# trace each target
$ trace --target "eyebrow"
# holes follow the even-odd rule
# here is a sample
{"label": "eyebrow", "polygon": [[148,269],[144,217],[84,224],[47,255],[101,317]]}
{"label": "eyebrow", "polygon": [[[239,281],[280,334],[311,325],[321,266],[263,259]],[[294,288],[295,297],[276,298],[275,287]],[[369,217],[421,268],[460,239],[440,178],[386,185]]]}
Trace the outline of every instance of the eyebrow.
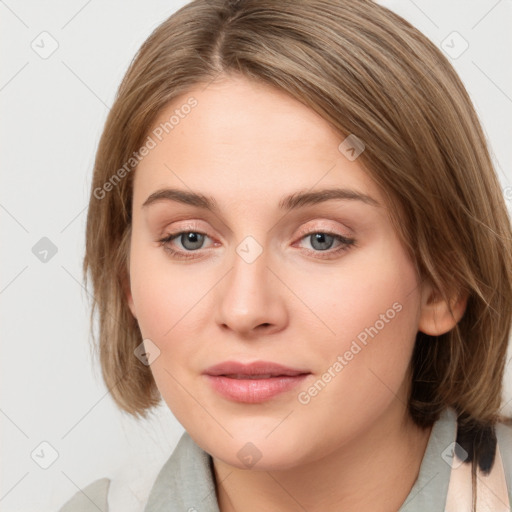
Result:
{"label": "eyebrow", "polygon": [[[380,203],[370,196],[351,189],[335,188],[311,192],[309,191],[300,191],[284,197],[280,200],[278,205],[280,210],[288,211],[333,200],[343,200],[360,201],[366,204],[377,207],[381,206]],[[145,201],[141,207],[145,208],[154,203],[162,201],[173,201],[196,207],[218,213],[220,210],[215,198],[194,192],[170,188],[165,188],[153,192]]]}

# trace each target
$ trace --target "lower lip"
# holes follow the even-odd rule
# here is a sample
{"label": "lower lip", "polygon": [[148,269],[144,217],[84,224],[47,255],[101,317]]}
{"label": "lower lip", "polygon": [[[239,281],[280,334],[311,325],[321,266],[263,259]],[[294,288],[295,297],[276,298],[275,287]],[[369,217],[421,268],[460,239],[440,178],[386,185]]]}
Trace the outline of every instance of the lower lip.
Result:
{"label": "lower lip", "polygon": [[259,403],[270,399],[299,385],[309,374],[302,374],[295,376],[283,376],[260,379],[238,379],[221,376],[206,375],[207,378],[211,385],[217,392],[231,400],[248,403]]}

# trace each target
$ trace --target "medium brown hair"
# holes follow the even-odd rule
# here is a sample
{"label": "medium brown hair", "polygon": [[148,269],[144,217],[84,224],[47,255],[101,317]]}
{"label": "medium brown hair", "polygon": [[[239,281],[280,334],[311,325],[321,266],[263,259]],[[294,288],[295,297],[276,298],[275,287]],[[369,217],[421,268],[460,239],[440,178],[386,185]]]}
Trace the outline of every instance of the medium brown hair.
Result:
{"label": "medium brown hair", "polygon": [[445,301],[460,293],[469,296],[464,316],[449,333],[435,337],[418,332],[413,356],[409,412],[418,425],[431,426],[446,406],[455,408],[459,419],[459,440],[484,470],[493,462],[484,461],[482,435],[492,446],[494,424],[504,418],[500,414],[505,359],[512,318],[512,227],[480,123],[464,86],[448,60],[430,40],[397,14],[369,0],[194,0],[165,20],[143,44],[123,79],[105,125],[96,156],[87,221],[84,278],[89,272],[94,291],[91,323],[96,309],[99,313],[98,349],[103,377],[116,404],[127,413],[142,417],[161,400],[149,367],[134,356],[134,350],[142,341],[140,330],[129,309],[126,296],[134,171],[125,165],[143,143],[158,113],[173,99],[220,76],[238,75],[279,88],[321,115],[344,136],[355,134],[366,146],[358,161],[385,194],[395,228],[423,280],[428,279]]}

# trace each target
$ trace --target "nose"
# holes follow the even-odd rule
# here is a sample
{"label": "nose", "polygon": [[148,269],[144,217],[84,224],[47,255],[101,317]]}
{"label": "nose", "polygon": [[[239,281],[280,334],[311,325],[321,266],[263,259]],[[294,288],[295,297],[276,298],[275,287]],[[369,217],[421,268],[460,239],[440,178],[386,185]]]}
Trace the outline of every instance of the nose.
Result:
{"label": "nose", "polygon": [[266,255],[268,251],[264,250],[254,261],[250,262],[235,252],[233,260],[233,267],[215,289],[216,318],[217,325],[226,330],[230,330],[244,337],[252,337],[263,334],[272,334],[284,329],[288,320],[284,294],[286,292],[286,288],[277,276],[276,271],[268,267],[269,259]]}

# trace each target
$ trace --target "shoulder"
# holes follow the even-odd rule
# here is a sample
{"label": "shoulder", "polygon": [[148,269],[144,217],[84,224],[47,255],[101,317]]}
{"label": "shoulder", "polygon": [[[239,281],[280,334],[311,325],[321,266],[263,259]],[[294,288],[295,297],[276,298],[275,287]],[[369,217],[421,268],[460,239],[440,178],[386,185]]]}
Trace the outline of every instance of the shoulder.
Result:
{"label": "shoulder", "polygon": [[84,488],[78,491],[65,502],[58,512],[108,512],[108,492],[111,480],[108,478],[101,478],[94,481]]}
{"label": "shoulder", "polygon": [[218,511],[210,456],[199,447],[185,431],[170,455],[163,454],[161,459],[152,461],[146,460],[140,464],[128,464],[120,467],[109,474],[110,478],[97,479],[81,490],[76,492],[57,512],[138,512],[154,510],[192,510],[199,494],[204,497],[202,510]]}

